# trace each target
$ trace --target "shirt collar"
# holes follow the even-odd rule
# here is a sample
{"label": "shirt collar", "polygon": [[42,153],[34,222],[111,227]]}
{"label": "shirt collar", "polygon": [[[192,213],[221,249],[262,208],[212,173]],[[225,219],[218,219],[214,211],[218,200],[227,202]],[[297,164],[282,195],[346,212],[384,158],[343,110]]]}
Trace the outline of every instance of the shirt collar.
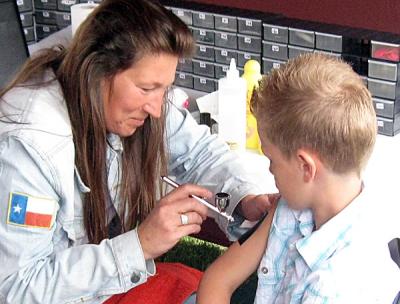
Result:
{"label": "shirt collar", "polygon": [[113,150],[117,152],[121,152],[123,151],[123,147],[121,138],[117,135],[112,133],[108,133],[107,136],[107,140],[110,146]]}
{"label": "shirt collar", "polygon": [[312,270],[318,267],[320,263],[326,260],[337,250],[339,250],[348,244],[355,230],[356,223],[358,222],[363,210],[366,208],[365,203],[367,195],[364,188],[361,193],[347,206],[340,212],[323,225],[316,231],[309,231],[308,235],[296,242],[296,247],[299,253],[304,259],[307,264],[310,268]]}

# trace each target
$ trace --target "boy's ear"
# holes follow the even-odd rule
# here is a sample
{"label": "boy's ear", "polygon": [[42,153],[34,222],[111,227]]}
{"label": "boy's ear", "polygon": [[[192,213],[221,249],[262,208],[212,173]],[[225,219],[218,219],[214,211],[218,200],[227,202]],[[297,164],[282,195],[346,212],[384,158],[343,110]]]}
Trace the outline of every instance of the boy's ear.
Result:
{"label": "boy's ear", "polygon": [[296,155],[299,166],[302,173],[304,182],[308,182],[312,181],[315,177],[317,169],[317,159],[315,158],[315,154],[311,153],[308,151],[303,149],[299,149]]}

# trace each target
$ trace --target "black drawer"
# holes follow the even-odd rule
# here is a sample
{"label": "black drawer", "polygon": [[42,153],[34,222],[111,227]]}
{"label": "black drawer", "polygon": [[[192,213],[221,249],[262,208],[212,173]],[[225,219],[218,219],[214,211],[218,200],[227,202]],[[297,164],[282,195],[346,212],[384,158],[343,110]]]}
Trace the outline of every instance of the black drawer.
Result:
{"label": "black drawer", "polygon": [[33,5],[32,0],[16,0],[17,5],[18,9],[19,12],[23,12],[32,11],[33,9]]}
{"label": "black drawer", "polygon": [[400,113],[400,101],[396,101],[377,98],[373,98],[373,101],[375,109],[377,116],[379,116],[389,118],[394,118],[396,114]]}
{"label": "black drawer", "polygon": [[70,12],[71,10],[71,6],[76,4],[80,3],[79,0],[57,0],[57,9],[60,11]]}
{"label": "black drawer", "polygon": [[180,58],[178,61],[177,69],[178,71],[187,72],[191,73],[193,70],[192,64],[192,60],[187,58]]}
{"label": "black drawer", "polygon": [[269,24],[263,24],[264,32],[264,39],[270,41],[287,44],[288,43],[289,35],[288,33],[289,31],[287,26],[280,26]]}
{"label": "black drawer", "polygon": [[56,25],[56,11],[42,11],[36,10],[35,13],[35,19],[37,23],[43,24]]}
{"label": "black drawer", "polygon": [[237,54],[237,66],[242,67],[244,67],[245,63],[249,60],[254,59],[252,60],[257,60],[260,64],[261,62],[261,55],[258,53],[251,53],[238,51]]}
{"label": "black drawer", "polygon": [[400,114],[397,114],[393,119],[381,117],[377,116],[377,120],[378,132],[380,134],[391,136],[393,136],[399,133],[400,131]]}
{"label": "black drawer", "polygon": [[34,0],[35,11],[36,9],[49,10],[56,10],[57,8],[57,0]]}
{"label": "black drawer", "polygon": [[186,87],[189,88],[193,88],[193,75],[187,73],[179,72],[177,74],[176,72],[174,84],[178,86]]}
{"label": "black drawer", "polygon": [[217,86],[217,83],[215,79],[213,79],[205,77],[195,76],[194,74],[193,79],[194,89],[197,90],[208,92],[210,93],[215,91]]}
{"label": "black drawer", "polygon": [[315,39],[316,49],[335,52],[337,53],[341,53],[342,51],[342,37],[341,35],[337,35],[325,33],[315,32]]}
{"label": "black drawer", "polygon": [[193,59],[192,61],[193,63],[193,72],[195,75],[199,75],[208,77],[213,78],[215,75],[214,68],[214,64],[211,62],[202,61]]}
{"label": "black drawer", "polygon": [[201,59],[210,61],[214,61],[215,59],[215,53],[214,48],[213,46],[201,45],[197,44],[196,47],[195,59]]}
{"label": "black drawer", "polygon": [[393,63],[374,60],[369,59],[371,60],[368,60],[368,77],[381,79],[384,80],[392,81],[396,82],[399,78],[398,76],[399,72],[399,64]]}
{"label": "black drawer", "polygon": [[397,83],[393,82],[385,81],[376,79],[368,78],[368,88],[371,92],[372,96],[385,99],[394,100],[399,99],[399,89],[397,85]]}
{"label": "black drawer", "polygon": [[202,27],[203,28],[214,29],[214,17],[212,13],[208,13],[204,12],[193,11],[192,16],[193,21],[192,24],[194,26]]}
{"label": "black drawer", "polygon": [[232,16],[220,15],[216,15],[215,13],[214,17],[215,29],[218,30],[233,32],[237,33],[237,18]]}
{"label": "black drawer", "polygon": [[203,44],[207,44],[214,45],[215,41],[215,34],[213,30],[209,30],[192,28],[192,32],[196,42],[202,43]]}
{"label": "black drawer", "polygon": [[237,34],[233,33],[229,33],[225,32],[215,31],[215,46],[221,47],[224,48],[237,49],[238,45],[238,41]]}
{"label": "black drawer", "polygon": [[271,58],[286,61],[288,58],[288,45],[265,41],[263,41],[263,57]]}
{"label": "black drawer", "polygon": [[238,54],[237,56],[237,51],[228,49],[215,48],[215,61],[218,63],[230,65],[231,58],[234,58],[237,63]]}
{"label": "black drawer", "polygon": [[295,28],[289,28],[289,44],[310,48],[314,48],[315,46],[315,32],[313,31],[306,30]]}
{"label": "black drawer", "polygon": [[280,67],[287,62],[283,61],[274,59],[264,58],[262,60],[263,64],[262,65],[263,70],[262,72],[263,74],[267,74],[269,72],[273,69],[281,68]]}
{"label": "black drawer", "polygon": [[242,34],[247,34],[261,37],[262,35],[262,21],[260,20],[246,18],[238,17],[238,32]]}
{"label": "black drawer", "polygon": [[296,46],[288,45],[288,55],[289,59],[295,58],[301,54],[310,53],[314,52],[314,49],[307,48],[301,47]]}
{"label": "black drawer", "polygon": [[192,19],[192,11],[185,9],[173,7],[171,7],[172,12],[180,18],[184,23],[188,25],[192,25],[193,24]]}
{"label": "black drawer", "polygon": [[21,22],[23,27],[26,27],[33,26],[33,13],[31,12],[27,12],[25,13],[21,13],[20,16]]}
{"label": "black drawer", "polygon": [[257,53],[257,52],[261,53],[262,47],[261,48],[262,42],[260,41],[262,41],[260,37],[256,37],[252,36],[238,34],[238,49],[242,51],[253,52]]}
{"label": "black drawer", "polygon": [[371,57],[373,58],[391,61],[394,62],[400,62],[400,44],[395,44],[376,41],[372,40],[371,43]]}

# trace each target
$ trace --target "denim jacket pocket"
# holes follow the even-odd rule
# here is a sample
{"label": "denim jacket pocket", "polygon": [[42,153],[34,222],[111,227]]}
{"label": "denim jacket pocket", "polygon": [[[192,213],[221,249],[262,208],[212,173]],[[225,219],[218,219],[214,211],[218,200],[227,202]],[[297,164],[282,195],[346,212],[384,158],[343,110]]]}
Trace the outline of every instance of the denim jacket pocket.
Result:
{"label": "denim jacket pocket", "polygon": [[84,227],[84,223],[83,218],[76,218],[71,222],[67,222],[63,224],[63,228],[65,232],[66,232],[68,237],[69,243],[72,246],[74,246],[87,243],[87,235]]}

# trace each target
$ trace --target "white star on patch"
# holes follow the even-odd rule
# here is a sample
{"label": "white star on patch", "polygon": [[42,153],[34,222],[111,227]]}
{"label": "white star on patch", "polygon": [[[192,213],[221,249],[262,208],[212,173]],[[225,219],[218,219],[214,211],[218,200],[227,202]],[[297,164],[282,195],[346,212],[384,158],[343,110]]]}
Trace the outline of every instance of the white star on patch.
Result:
{"label": "white star on patch", "polygon": [[12,208],[14,209],[13,212],[16,213],[20,213],[22,209],[19,205],[18,203],[17,205]]}

